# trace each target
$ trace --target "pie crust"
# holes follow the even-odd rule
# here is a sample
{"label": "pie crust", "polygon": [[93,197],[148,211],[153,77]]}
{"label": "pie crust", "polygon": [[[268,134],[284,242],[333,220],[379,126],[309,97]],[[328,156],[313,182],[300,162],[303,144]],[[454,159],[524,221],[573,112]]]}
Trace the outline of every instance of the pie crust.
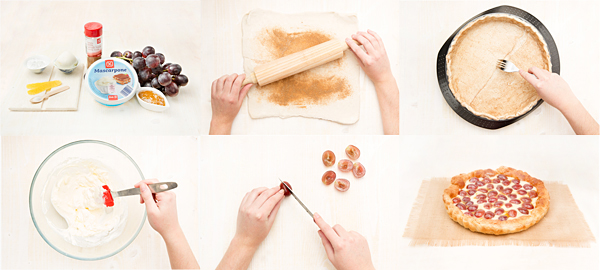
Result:
{"label": "pie crust", "polygon": [[496,13],[482,16],[468,24],[456,35],[448,51],[446,58],[449,87],[457,100],[473,114],[493,120],[504,120],[514,118],[528,112],[540,99],[534,87],[521,77],[518,72],[510,73],[504,72],[495,67],[499,58],[511,61],[518,67],[526,70],[534,66],[550,71],[551,67],[550,54],[544,39],[532,25],[525,21],[510,15]]}
{"label": "pie crust", "polygon": [[[547,190],[542,181],[531,176],[525,172],[508,167],[503,166],[495,170],[489,169],[476,171],[456,176],[452,178],[450,187],[444,191],[443,198],[447,212],[451,218],[453,220],[471,231],[489,234],[499,235],[519,232],[527,229],[541,220],[545,215],[549,208],[550,198]],[[469,184],[470,179],[487,177],[490,178],[497,177],[503,175],[509,178],[519,179],[521,183],[528,182],[537,192],[537,196],[533,203],[535,207],[526,214],[521,214],[516,217],[512,217],[507,220],[503,221],[496,219],[489,219],[481,217],[470,216],[464,213],[471,211],[461,210],[453,200],[456,197],[460,198],[459,193],[465,186]],[[492,211],[496,208],[492,206]]]}

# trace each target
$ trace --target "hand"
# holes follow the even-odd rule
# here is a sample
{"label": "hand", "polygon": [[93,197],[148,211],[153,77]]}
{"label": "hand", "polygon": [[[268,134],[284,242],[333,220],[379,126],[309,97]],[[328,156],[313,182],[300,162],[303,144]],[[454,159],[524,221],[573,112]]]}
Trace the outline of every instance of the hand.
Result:
{"label": "hand", "polygon": [[140,188],[141,194],[140,203],[145,203],[149,223],[153,229],[157,231],[163,238],[167,238],[171,233],[180,230],[180,226],[178,222],[177,210],[175,193],[168,191],[153,194],[146,185],[159,182],[157,179],[148,179],[137,183],[133,186]]}
{"label": "hand", "polygon": [[355,269],[360,270],[371,269],[375,269],[372,262],[367,240],[361,235],[354,231],[347,232],[340,224],[331,227],[323,220],[321,216],[316,213],[313,215],[315,223],[321,228],[318,232],[329,259],[336,269],[341,270],[351,270]]}
{"label": "hand", "polygon": [[536,90],[540,97],[550,105],[562,111],[568,107],[578,103],[578,101],[566,81],[556,73],[552,73],[546,70],[535,67],[531,67],[528,72],[524,70],[519,71],[520,75],[532,85]]}
{"label": "hand", "polygon": [[246,194],[241,203],[238,214],[236,233],[228,249],[216,269],[220,270],[225,269],[247,269],[257,248],[267,236],[272,226],[284,196],[283,191],[278,186],[270,189],[264,188],[257,188]]}
{"label": "hand", "polygon": [[388,57],[381,38],[373,31],[369,30],[366,32],[359,32],[351,37],[360,42],[366,50],[362,49],[350,39],[346,39],[346,42],[359,60],[359,64],[364,71],[373,82],[379,104],[383,127],[384,134],[389,135],[399,135],[399,91],[395,79],[392,74]]}
{"label": "hand", "polygon": [[257,188],[246,194],[241,203],[238,214],[236,234],[234,238],[235,242],[251,248],[257,248],[260,244],[267,236],[271,228],[280,207],[280,203],[284,197],[284,191],[278,186],[270,189],[264,188]]}
{"label": "hand", "polygon": [[346,42],[359,60],[359,64],[370,79],[376,84],[382,83],[393,79],[390,66],[389,60],[382,40],[377,33],[371,30],[367,30],[367,32],[357,32],[357,34],[352,35],[352,38],[361,43],[364,48],[364,50],[360,48],[357,44],[348,38],[347,37]]}
{"label": "hand", "polygon": [[209,134],[227,135],[231,133],[231,127],[233,122],[239,111],[245,96],[253,84],[248,84],[242,87],[242,83],[245,78],[246,74],[233,74],[223,76],[212,83],[211,92],[212,120]]}

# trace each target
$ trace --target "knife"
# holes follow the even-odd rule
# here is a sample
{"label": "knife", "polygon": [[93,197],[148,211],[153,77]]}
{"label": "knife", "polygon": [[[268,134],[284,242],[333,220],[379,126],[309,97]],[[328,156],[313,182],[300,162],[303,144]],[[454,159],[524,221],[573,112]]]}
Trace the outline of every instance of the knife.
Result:
{"label": "knife", "polygon": [[[157,193],[167,191],[175,188],[178,186],[176,182],[158,182],[160,183],[149,184],[148,187],[149,187],[151,192],[153,193]],[[141,193],[139,188],[130,188],[132,189],[128,189],[117,191],[111,191],[111,195],[114,197],[118,197],[136,195],[142,194]]]}
{"label": "knife", "polygon": [[307,208],[304,204],[296,195],[288,185],[283,182],[280,178],[278,178],[280,181],[287,189],[291,194],[298,202],[310,216],[312,220],[313,219],[314,219],[312,212]]}

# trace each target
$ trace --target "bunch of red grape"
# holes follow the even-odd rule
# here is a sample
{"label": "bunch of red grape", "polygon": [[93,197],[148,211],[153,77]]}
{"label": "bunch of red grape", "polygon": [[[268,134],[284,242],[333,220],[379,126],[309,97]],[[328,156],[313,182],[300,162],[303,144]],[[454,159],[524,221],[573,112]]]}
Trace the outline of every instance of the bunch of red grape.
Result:
{"label": "bunch of red grape", "polygon": [[187,76],[181,74],[182,68],[179,64],[165,63],[165,56],[161,53],[156,53],[154,48],[151,46],[147,46],[141,51],[136,51],[132,53],[131,51],[126,51],[122,53],[119,51],[115,51],[111,53],[111,57],[116,57],[127,61],[132,64],[138,75],[140,85],[144,87],[152,87],[159,90],[165,94],[165,95],[173,97],[178,95],[180,87],[187,85],[189,80]]}

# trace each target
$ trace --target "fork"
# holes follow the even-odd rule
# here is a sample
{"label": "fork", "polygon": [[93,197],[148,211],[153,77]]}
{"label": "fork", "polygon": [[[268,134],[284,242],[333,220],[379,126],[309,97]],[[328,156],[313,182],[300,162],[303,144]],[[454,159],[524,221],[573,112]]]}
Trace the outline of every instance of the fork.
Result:
{"label": "fork", "polygon": [[503,59],[499,59],[497,62],[497,68],[501,69],[502,71],[509,72],[518,72],[519,70],[519,68],[511,62],[507,60]]}

